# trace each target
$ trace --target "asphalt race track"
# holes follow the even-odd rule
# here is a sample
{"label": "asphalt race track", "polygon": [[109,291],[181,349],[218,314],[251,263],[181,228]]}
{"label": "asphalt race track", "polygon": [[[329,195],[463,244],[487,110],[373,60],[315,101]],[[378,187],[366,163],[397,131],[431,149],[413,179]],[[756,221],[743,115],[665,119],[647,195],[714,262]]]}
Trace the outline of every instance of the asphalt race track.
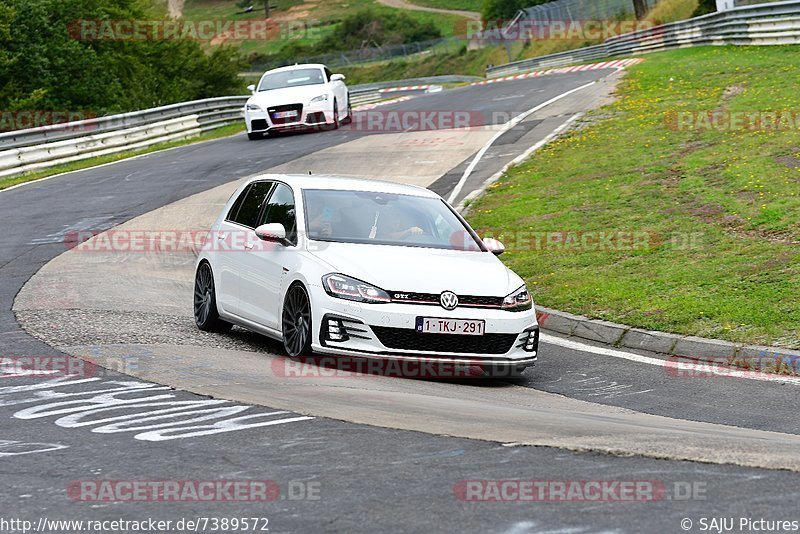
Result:
{"label": "asphalt race track", "polygon": [[[603,354],[590,346],[548,337],[541,347],[539,364],[518,380],[456,383],[378,377],[289,379],[274,376],[282,361],[276,343],[235,328],[229,336],[199,335],[186,311],[190,296],[185,276],[192,257],[145,257],[123,260],[78,254],[66,243],[75,232],[105,230],[127,222],[137,228],[201,225],[240,178],[267,171],[347,174],[416,182],[448,196],[475,154],[493,134],[490,129],[383,132],[352,126],[331,132],[287,135],[250,143],[244,135],[184,147],[0,191],[0,211],[5,231],[0,237],[0,355],[6,358],[87,355],[126,373],[96,369],[82,378],[0,375],[0,467],[5,485],[0,497],[3,520],[173,520],[205,518],[269,518],[269,532],[461,532],[468,526],[485,532],[680,532],[684,518],[697,524],[703,517],[795,518],[800,464],[800,417],[792,409],[797,383],[746,379],[675,379],[661,366]],[[467,111],[485,124],[508,119],[588,82],[599,82],[539,111],[504,136],[488,151],[464,185],[459,201],[514,158],[583,111],[606,101],[617,73],[600,70],[462,88],[422,96],[378,108],[382,113],[426,110]],[[468,502],[462,490],[467,482],[513,479],[548,481],[652,481],[659,489],[658,498],[641,502]],[[96,481],[270,481],[280,492],[267,502],[149,502],[148,498],[119,503],[88,498],[74,488]]]}

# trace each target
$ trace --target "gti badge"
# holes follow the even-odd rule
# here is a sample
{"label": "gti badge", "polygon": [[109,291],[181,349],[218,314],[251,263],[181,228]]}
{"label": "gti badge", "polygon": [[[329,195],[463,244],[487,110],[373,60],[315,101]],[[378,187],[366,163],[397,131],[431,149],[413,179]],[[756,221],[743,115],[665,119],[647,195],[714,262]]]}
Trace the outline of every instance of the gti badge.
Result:
{"label": "gti badge", "polygon": [[450,291],[444,291],[440,296],[440,305],[445,309],[449,311],[454,309],[459,305],[459,300],[456,294]]}

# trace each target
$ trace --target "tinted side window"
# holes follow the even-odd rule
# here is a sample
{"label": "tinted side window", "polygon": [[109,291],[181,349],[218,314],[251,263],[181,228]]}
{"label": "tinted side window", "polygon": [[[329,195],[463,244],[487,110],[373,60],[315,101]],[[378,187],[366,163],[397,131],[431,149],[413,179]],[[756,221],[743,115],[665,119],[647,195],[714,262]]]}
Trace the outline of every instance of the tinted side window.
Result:
{"label": "tinted side window", "polygon": [[332,73],[327,67],[324,69],[327,81],[330,82],[330,79],[332,75]]}
{"label": "tinted side window", "polygon": [[245,198],[253,185],[250,184],[241,192],[237,198],[226,216],[226,220],[231,221],[235,220],[238,213]]}
{"label": "tinted side window", "polygon": [[231,218],[229,214],[229,220],[251,228],[255,228],[258,217],[265,199],[272,186],[272,182],[256,182],[243,194],[244,198],[236,215]]}
{"label": "tinted side window", "polygon": [[262,220],[259,225],[264,224],[279,223],[283,225],[286,231],[286,238],[291,242],[296,244],[296,228],[295,205],[293,193],[289,187],[283,184],[277,184],[277,185],[267,204]]}

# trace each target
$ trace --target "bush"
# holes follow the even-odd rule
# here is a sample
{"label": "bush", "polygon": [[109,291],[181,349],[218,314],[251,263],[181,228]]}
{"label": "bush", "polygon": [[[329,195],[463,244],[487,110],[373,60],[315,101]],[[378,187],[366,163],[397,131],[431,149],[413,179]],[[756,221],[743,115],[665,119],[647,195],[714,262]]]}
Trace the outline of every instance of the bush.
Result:
{"label": "bush", "polygon": [[316,43],[292,41],[283,46],[278,53],[267,55],[253,54],[249,59],[252,64],[256,65],[265,63],[272,64],[279,62],[287,63],[301,60],[307,57],[321,55],[330,53],[411,43],[434,40],[442,37],[441,31],[431,22],[421,22],[401,11],[386,13],[380,13],[370,9],[364,9],[342,19],[332,32]]}
{"label": "bush", "polygon": [[481,15],[484,22],[491,22],[500,20],[505,21],[510,21],[516,14],[520,10],[537,5],[546,3],[553,0],[483,0],[481,8]]}
{"label": "bush", "polygon": [[81,41],[70,35],[70,24],[80,20],[156,20],[160,18],[153,8],[141,0],[5,0],[0,9],[0,101],[0,110],[85,110],[99,115],[134,110],[183,101],[239,93],[242,89],[238,74],[241,65],[237,53],[222,47],[207,55],[198,42],[182,40],[109,40]]}
{"label": "bush", "polygon": [[692,16],[695,17],[715,12],[717,11],[716,2],[715,0],[700,0],[697,8]]}

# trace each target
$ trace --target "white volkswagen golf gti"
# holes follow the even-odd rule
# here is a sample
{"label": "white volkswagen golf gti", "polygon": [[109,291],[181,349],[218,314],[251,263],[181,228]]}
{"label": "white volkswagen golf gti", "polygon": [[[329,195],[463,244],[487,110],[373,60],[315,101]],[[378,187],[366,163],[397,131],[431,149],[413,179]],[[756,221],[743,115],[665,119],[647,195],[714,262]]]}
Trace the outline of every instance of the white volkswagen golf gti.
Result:
{"label": "white volkswagen golf gti", "polygon": [[193,309],[197,326],[204,331],[226,332],[234,324],[282,341],[288,355],[294,358],[320,354],[401,360],[422,363],[472,364],[516,373],[536,362],[540,334],[532,299],[522,279],[496,258],[503,250],[502,244],[492,239],[481,240],[460,215],[438,195],[426,189],[402,184],[327,176],[265,175],[245,181],[230,198],[211,230],[197,261]]}
{"label": "white volkswagen golf gti", "polygon": [[302,64],[271,70],[264,74],[257,85],[247,87],[253,94],[245,104],[244,116],[249,139],[253,140],[261,138],[266,133],[277,131],[324,127],[335,128],[352,120],[352,112],[348,90],[344,82],[345,78],[343,74],[333,74],[324,64]]}

